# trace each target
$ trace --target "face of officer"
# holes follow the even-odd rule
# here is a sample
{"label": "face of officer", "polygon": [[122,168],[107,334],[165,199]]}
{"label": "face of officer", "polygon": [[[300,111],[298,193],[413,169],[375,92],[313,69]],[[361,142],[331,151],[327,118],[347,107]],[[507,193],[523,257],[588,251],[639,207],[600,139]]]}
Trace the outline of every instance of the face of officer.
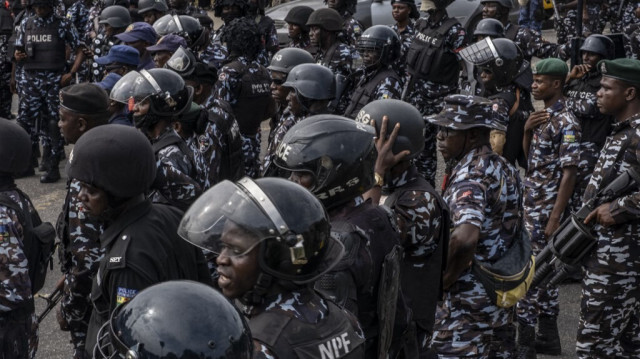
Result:
{"label": "face of officer", "polygon": [[109,207],[108,202],[108,197],[107,193],[103,190],[89,184],[81,182],[80,187],[80,191],[78,195],[78,199],[82,202],[82,208],[84,212],[92,216],[96,217],[100,217],[107,209]]}
{"label": "face of officer", "polygon": [[284,73],[276,71],[271,71],[271,77],[272,81],[270,86],[273,99],[278,103],[283,104],[287,104],[287,97],[290,91],[290,88],[282,86],[286,79],[287,75]]}
{"label": "face of officer", "polygon": [[87,129],[87,122],[77,114],[73,112],[61,107],[59,110],[59,117],[58,126],[64,138],[67,143],[71,144],[75,143],[78,139]]}
{"label": "face of officer", "polygon": [[437,148],[445,160],[455,159],[462,155],[462,151],[464,150],[467,138],[466,139],[465,131],[454,130],[446,127],[440,126],[436,135],[437,143]]}
{"label": "face of officer", "polygon": [[309,31],[310,41],[311,45],[318,48],[322,48],[328,44],[328,37],[331,33],[324,31],[321,27],[317,26],[310,26],[310,33]]}
{"label": "face of officer", "polygon": [[411,14],[411,9],[409,5],[402,3],[394,3],[392,6],[392,16],[396,22],[401,23],[409,20],[410,12]]}
{"label": "face of officer", "polygon": [[302,34],[302,30],[300,26],[296,24],[288,23],[288,36],[292,39],[298,39],[301,35]]}
{"label": "face of officer", "polygon": [[163,68],[166,63],[171,57],[173,53],[169,51],[158,51],[153,54],[153,60],[156,65],[157,68]]}
{"label": "face of officer", "polygon": [[587,51],[582,51],[582,58],[583,64],[588,65],[592,68],[591,69],[590,71],[597,71],[597,67],[596,66],[599,61],[603,59],[602,58],[599,54],[593,52]]}
{"label": "face of officer", "polygon": [[296,116],[300,116],[304,115],[306,111],[304,107],[300,102],[297,95],[296,96],[296,91],[293,89],[289,89],[289,93],[286,99],[289,103],[290,109],[292,114]]}
{"label": "face of officer", "polygon": [[360,54],[362,58],[363,64],[367,67],[377,67],[379,64],[380,57],[380,53],[381,52],[376,49],[367,48],[369,49],[363,49],[359,51]]}
{"label": "face of officer", "polygon": [[158,19],[164,15],[160,12],[155,10],[151,10],[146,12],[143,15],[143,21],[149,24],[149,25],[153,25],[157,19]]}
{"label": "face of officer", "polygon": [[500,5],[496,2],[487,2],[483,4],[482,14],[482,18],[484,19],[488,18],[499,19],[499,15]]}
{"label": "face of officer", "polygon": [[191,80],[185,80],[185,86],[190,86],[194,88],[194,92],[193,99],[194,102],[200,105],[204,105],[210,94],[212,89],[213,85],[205,82],[198,82]]}
{"label": "face of officer", "polygon": [[52,14],[53,10],[51,6],[47,5],[34,5],[33,8],[35,12],[35,14],[39,17],[47,17]]}
{"label": "face of officer", "polygon": [[345,0],[328,0],[327,3],[328,8],[337,9],[338,9],[343,5],[344,1]]}
{"label": "face of officer", "polygon": [[141,57],[145,54],[146,54],[146,48],[151,45],[149,44],[145,41],[141,40],[136,40],[138,41],[124,43],[128,46],[130,46],[136,49],[139,53]]}
{"label": "face of officer", "polygon": [[138,102],[134,105],[133,114],[136,117],[140,117],[145,115],[149,112],[150,106],[151,103],[149,99],[145,99],[142,101]]}
{"label": "face of officer", "polygon": [[227,220],[224,226],[222,235],[220,239],[220,250],[216,262],[219,275],[218,284],[224,296],[231,299],[235,299],[240,297],[253,288],[257,280],[259,273],[259,265],[258,261],[259,247],[259,242],[257,237],[251,233],[230,220]]}
{"label": "face of officer", "polygon": [[241,8],[235,5],[224,5],[222,8],[222,12],[221,17],[225,23],[227,23],[236,18],[240,17],[241,15]]}
{"label": "face of officer", "polygon": [[556,95],[557,92],[561,90],[562,82],[559,78],[547,75],[541,75],[535,74],[533,76],[532,91],[532,95],[536,100],[540,100],[544,101],[551,98]]}
{"label": "face of officer", "polygon": [[602,114],[615,116],[625,110],[630,101],[638,98],[638,90],[635,88],[621,81],[608,77],[602,76],[600,83],[600,88],[597,93],[597,106]]}
{"label": "face of officer", "polygon": [[292,171],[289,177],[289,180],[302,186],[311,191],[313,189],[315,182],[313,175],[311,173],[304,171]]}
{"label": "face of officer", "polygon": [[491,69],[487,68],[481,68],[480,78],[485,87],[486,88],[491,89],[495,88],[494,77],[493,71]]}

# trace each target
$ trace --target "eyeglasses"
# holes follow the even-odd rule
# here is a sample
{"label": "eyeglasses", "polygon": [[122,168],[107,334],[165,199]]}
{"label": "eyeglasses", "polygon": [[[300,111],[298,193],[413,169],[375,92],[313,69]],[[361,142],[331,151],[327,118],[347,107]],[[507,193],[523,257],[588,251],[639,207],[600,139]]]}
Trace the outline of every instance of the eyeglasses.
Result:
{"label": "eyeglasses", "polygon": [[273,84],[277,86],[282,86],[280,85],[284,84],[285,80],[283,79],[278,79],[272,78],[271,80]]}

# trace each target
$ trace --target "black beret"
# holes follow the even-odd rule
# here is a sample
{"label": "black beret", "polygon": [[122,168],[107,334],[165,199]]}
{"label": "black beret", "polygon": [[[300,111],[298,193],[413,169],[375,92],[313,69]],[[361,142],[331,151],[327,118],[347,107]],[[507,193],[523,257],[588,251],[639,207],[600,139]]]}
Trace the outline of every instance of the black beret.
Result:
{"label": "black beret", "polygon": [[31,155],[32,149],[30,137],[22,127],[7,119],[0,117],[0,157],[2,157],[2,161],[0,161],[0,172],[15,174],[22,173],[27,170],[31,163]]}
{"label": "black beret", "polygon": [[79,83],[61,89],[59,94],[60,100],[60,106],[71,111],[82,114],[102,114],[108,112],[109,102],[109,97],[106,91],[96,84],[90,83]]}
{"label": "black beret", "polygon": [[146,192],[154,181],[157,169],[155,155],[149,140],[138,130],[129,126],[112,124],[95,127],[82,135],[76,143],[69,157],[69,162],[66,169],[68,177],[90,184],[120,198],[130,198]]}

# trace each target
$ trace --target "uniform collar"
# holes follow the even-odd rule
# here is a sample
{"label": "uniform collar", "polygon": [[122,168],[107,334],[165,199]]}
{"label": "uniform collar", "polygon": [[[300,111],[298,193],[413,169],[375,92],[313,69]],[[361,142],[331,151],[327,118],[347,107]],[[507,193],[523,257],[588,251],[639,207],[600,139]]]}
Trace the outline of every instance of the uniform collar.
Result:
{"label": "uniform collar", "polygon": [[640,113],[637,113],[632,116],[620,122],[614,123],[612,125],[612,133],[614,134],[619,132],[630,126],[630,127],[637,128],[640,124]]}

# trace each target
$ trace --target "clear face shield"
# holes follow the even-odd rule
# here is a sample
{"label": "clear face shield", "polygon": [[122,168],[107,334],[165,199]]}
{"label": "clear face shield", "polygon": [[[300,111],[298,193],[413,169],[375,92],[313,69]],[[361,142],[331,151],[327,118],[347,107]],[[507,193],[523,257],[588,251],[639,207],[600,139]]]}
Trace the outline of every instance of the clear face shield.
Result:
{"label": "clear face shield", "polygon": [[174,71],[184,78],[192,74],[195,68],[196,62],[194,55],[187,50],[180,46],[167,62],[164,66]]}
{"label": "clear face shield", "polygon": [[131,71],[121,78],[114,86],[110,94],[110,98],[115,101],[128,105],[129,111],[133,111],[134,106],[143,102],[150,96],[155,93],[153,86],[149,83],[141,73],[136,71]]}
{"label": "clear face shield", "polygon": [[481,67],[485,67],[491,63],[495,63],[499,67],[503,65],[503,61],[494,45],[493,41],[489,38],[486,38],[482,40],[472,44],[460,51],[462,58],[475,65]]}

